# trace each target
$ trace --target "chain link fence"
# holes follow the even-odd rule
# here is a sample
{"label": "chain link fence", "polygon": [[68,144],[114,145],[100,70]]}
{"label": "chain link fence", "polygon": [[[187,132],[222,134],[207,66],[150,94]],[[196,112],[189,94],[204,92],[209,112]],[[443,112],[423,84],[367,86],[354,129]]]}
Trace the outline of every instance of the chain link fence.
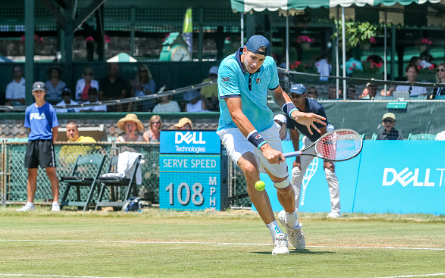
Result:
{"label": "chain link fence", "polygon": [[[145,163],[140,165],[142,172],[142,184],[137,186],[138,195],[144,200],[154,204],[159,204],[159,144],[153,143],[119,143],[99,142],[95,143],[55,143],[55,150],[57,167],[56,171],[58,178],[71,175],[78,155],[90,155],[105,156],[105,161],[99,175],[104,174],[108,171],[111,157],[126,151],[135,152],[143,154]],[[24,164],[27,143],[21,142],[8,142],[0,141],[1,153],[0,165],[1,181],[1,197],[2,205],[14,204],[26,202],[27,198],[27,188],[28,174]],[[240,169],[229,159],[229,178],[231,182],[229,188],[229,195],[230,205],[234,207],[251,207],[251,202],[247,195],[246,182]],[[35,203],[51,203],[53,198],[50,183],[44,169],[38,168],[37,187],[35,198]],[[89,192],[90,187],[80,187],[80,191],[70,190],[68,201],[85,200]],[[119,189],[105,192],[103,200],[113,199],[123,201],[125,190]],[[90,177],[95,174],[97,170],[93,164],[78,168],[77,175],[83,177]],[[60,195],[64,192],[67,185],[60,181]],[[94,204],[97,199],[99,190],[97,187],[92,198]]]}

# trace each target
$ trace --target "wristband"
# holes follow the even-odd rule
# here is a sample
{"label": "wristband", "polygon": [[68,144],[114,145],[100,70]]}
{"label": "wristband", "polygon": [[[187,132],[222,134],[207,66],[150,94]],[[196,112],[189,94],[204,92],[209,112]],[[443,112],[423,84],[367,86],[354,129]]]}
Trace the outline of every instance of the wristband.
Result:
{"label": "wristband", "polygon": [[248,141],[254,145],[255,147],[259,148],[266,143],[267,143],[267,141],[263,139],[261,135],[259,134],[257,130],[253,130],[253,131],[249,133],[247,137]]}
{"label": "wristband", "polygon": [[288,102],[284,104],[282,108],[282,111],[291,118],[291,113],[296,110],[299,111],[298,107],[297,109],[296,107],[292,102]]}

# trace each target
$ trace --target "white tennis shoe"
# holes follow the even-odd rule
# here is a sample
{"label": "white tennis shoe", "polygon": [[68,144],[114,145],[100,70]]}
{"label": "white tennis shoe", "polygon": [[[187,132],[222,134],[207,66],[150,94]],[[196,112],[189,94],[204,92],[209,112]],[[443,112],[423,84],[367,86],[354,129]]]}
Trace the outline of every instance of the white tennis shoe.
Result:
{"label": "white tennis shoe", "polygon": [[34,204],[28,205],[29,204],[25,204],[22,208],[15,210],[17,211],[21,211],[19,212],[26,211],[35,210]]}
{"label": "white tennis shoe", "polygon": [[60,211],[60,207],[58,203],[53,203],[52,206],[51,211],[58,211],[56,212]]}
{"label": "white tennis shoe", "polygon": [[328,214],[327,217],[328,218],[340,218],[341,216],[340,212],[332,212]]}
{"label": "white tennis shoe", "polygon": [[274,247],[272,253],[272,255],[288,255],[289,253],[288,244],[287,235],[283,233],[279,233],[275,236],[274,243]]}
{"label": "white tennis shoe", "polygon": [[304,234],[302,229],[302,225],[300,222],[298,227],[289,227],[286,222],[285,211],[283,210],[279,212],[278,217],[281,224],[285,227],[286,227],[289,239],[292,245],[298,250],[304,250],[306,247],[305,239]]}

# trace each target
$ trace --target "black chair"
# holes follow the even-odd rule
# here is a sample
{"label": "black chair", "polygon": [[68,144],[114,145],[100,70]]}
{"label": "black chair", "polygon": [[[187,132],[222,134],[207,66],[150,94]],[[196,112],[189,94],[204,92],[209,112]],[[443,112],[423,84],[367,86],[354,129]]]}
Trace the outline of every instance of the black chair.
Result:
{"label": "black chair", "polygon": [[[77,159],[72,172],[70,176],[65,176],[61,178],[61,182],[68,184],[62,196],[60,207],[61,210],[65,206],[83,206],[83,211],[86,211],[91,200],[97,183],[98,178],[105,160],[105,156],[90,155],[84,156],[79,155]],[[89,165],[96,165],[96,170],[94,174],[90,177],[83,177],[79,176],[79,166],[86,166]],[[70,190],[73,186],[77,188],[77,201],[66,201],[67,197]],[[89,187],[90,189],[86,200],[81,202],[80,197],[80,187]]]}
{"label": "black chair", "polygon": [[[138,194],[136,184],[136,174],[139,167],[142,159],[142,155],[139,155],[135,160],[132,167],[133,171],[131,174],[131,178],[122,177],[102,177],[98,178],[97,182],[100,183],[100,192],[96,204],[96,210],[100,207],[106,206],[117,207],[123,207],[129,198],[132,187],[134,191],[133,193],[136,197]],[[112,188],[117,187],[126,187],[124,201],[102,201],[103,196],[105,189],[107,186]],[[118,156],[112,156],[109,167],[107,173],[112,173],[112,168],[114,165],[117,169],[118,160]]]}

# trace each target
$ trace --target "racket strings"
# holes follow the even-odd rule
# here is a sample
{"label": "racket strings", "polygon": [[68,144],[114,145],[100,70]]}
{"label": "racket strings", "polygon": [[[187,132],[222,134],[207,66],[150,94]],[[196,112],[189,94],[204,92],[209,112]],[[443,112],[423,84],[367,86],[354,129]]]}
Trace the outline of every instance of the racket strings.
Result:
{"label": "racket strings", "polygon": [[354,132],[346,130],[339,130],[328,134],[317,143],[316,147],[316,151],[319,156],[326,159],[331,160],[345,160],[355,156],[360,152],[362,145],[362,141],[360,135]]}

